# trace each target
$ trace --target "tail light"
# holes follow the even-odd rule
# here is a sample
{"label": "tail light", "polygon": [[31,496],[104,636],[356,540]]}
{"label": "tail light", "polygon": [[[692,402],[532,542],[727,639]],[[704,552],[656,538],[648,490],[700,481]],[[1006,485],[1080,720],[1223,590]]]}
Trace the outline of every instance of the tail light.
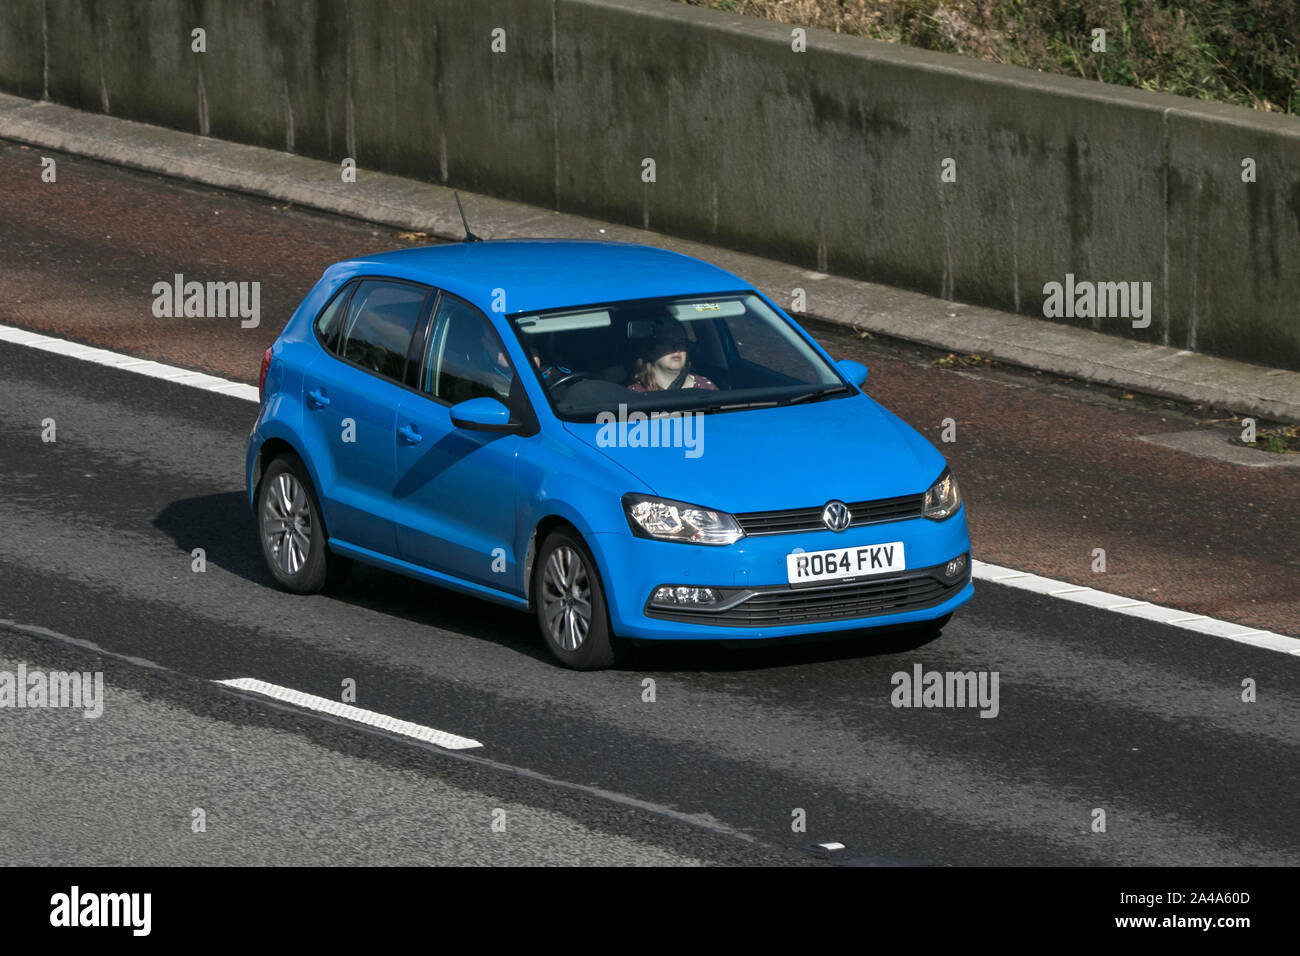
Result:
{"label": "tail light", "polygon": [[272,357],[272,348],[268,347],[265,351],[262,359],[259,374],[259,401],[264,397],[265,383]]}

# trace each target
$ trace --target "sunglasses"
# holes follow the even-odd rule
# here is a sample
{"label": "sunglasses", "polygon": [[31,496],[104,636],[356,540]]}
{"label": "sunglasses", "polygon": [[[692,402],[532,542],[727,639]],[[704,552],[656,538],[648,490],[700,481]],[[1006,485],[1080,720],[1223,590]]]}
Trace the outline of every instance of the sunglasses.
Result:
{"label": "sunglasses", "polygon": [[688,343],[685,338],[678,338],[674,338],[655,341],[650,347],[650,351],[660,355],[668,352],[683,351],[687,349]]}

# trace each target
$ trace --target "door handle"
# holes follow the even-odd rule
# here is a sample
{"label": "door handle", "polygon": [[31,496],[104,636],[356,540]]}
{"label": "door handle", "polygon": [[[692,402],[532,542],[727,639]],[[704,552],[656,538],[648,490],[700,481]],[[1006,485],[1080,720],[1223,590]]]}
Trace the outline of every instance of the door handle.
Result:
{"label": "door handle", "polygon": [[308,400],[312,407],[317,408],[324,408],[330,404],[330,399],[324,394],[323,390],[319,388],[308,393]]}
{"label": "door handle", "polygon": [[410,425],[406,425],[400,428],[398,432],[402,439],[408,444],[413,445],[418,444],[423,440],[421,435]]}

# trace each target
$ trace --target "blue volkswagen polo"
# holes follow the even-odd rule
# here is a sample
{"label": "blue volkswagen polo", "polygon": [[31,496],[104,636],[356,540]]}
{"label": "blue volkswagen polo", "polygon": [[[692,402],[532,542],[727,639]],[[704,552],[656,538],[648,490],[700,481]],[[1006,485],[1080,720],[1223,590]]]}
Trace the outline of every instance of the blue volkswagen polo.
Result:
{"label": "blue volkswagen polo", "polygon": [[327,269],[262,360],[260,412],[247,444],[246,485],[270,574],[285,589],[308,594],[340,584],[356,560],[536,614],[546,647],[565,666],[587,669],[611,666],[629,640],[764,639],[904,625],[936,632],[972,594],[968,532],[960,492],[940,453],[918,433],[861,391],[868,369],[853,361],[835,362],[780,308],[736,276],[693,258],[655,248],[604,242],[530,240],[473,242],[407,249],[339,263]]}

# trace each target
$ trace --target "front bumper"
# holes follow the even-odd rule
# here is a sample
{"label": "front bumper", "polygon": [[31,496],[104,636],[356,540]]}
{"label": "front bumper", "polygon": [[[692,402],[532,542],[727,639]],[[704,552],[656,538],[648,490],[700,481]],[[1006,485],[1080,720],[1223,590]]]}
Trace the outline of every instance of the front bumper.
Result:
{"label": "front bumper", "polygon": [[[970,580],[969,539],[963,508],[942,523],[922,518],[871,525],[840,533],[826,531],[744,538],[725,548],[649,540],[623,534],[596,534],[588,540],[601,571],[614,632],[624,638],[677,640],[738,640],[782,637],[918,623],[942,617],[969,600],[974,591]],[[903,540],[909,568],[905,571],[863,578],[853,583],[791,589],[786,578],[786,555],[797,549],[810,551],[884,543]],[[707,587],[723,592],[725,598],[716,610],[685,610],[649,606],[654,589],[664,585]],[[963,554],[968,556],[966,569],[952,581],[943,580],[945,563]]]}
{"label": "front bumper", "polygon": [[714,588],[721,599],[716,606],[692,608],[647,602],[644,611],[647,617],[695,625],[701,624],[739,628],[747,628],[834,622],[926,610],[948,602],[959,594],[970,580],[969,557],[963,556],[962,570],[949,579],[945,573],[945,565],[872,577],[852,583],[833,583],[810,587],[793,588],[785,584],[758,588]]}

